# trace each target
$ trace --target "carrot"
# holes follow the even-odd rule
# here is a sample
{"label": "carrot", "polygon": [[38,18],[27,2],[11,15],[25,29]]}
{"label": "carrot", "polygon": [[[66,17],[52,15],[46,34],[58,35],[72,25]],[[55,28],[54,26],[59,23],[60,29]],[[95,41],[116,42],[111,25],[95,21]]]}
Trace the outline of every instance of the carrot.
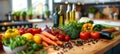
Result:
{"label": "carrot", "polygon": [[104,29],[101,31],[105,31],[114,32],[117,30],[113,27],[111,28]]}
{"label": "carrot", "polygon": [[58,44],[62,44],[64,43],[59,40],[57,40],[56,43]]}
{"label": "carrot", "polygon": [[44,41],[42,41],[42,45],[46,47],[48,47],[48,44]]}
{"label": "carrot", "polygon": [[42,40],[49,44],[53,44],[53,45],[57,46],[57,43],[56,43],[45,36],[41,34],[34,34],[39,36],[43,39]]}
{"label": "carrot", "polygon": [[57,40],[57,37],[56,37],[49,33],[45,31],[44,31],[40,33],[51,39],[55,41]]}

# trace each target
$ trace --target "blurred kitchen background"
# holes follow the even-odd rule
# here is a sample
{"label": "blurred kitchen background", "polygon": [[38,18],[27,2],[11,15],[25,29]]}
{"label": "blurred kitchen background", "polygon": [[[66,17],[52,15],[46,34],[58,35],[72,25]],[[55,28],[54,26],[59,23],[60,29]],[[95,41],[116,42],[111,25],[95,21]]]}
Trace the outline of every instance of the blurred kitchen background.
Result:
{"label": "blurred kitchen background", "polygon": [[[100,19],[98,20],[94,20],[95,23],[104,23],[113,25],[118,26],[120,26],[119,21],[120,23],[120,0],[0,0],[0,30],[4,30],[5,31],[8,27],[9,25],[11,28],[16,27],[23,27],[27,26],[28,27],[32,27],[32,26],[37,24],[38,25],[41,27],[45,27],[45,25],[51,26],[53,25],[53,21],[48,21],[44,22],[42,21],[54,19],[53,14],[54,12],[55,14],[55,10],[56,6],[60,11],[60,5],[64,6],[63,7],[64,17],[66,16],[66,12],[68,8],[68,4],[70,8],[70,11],[72,11],[72,7],[73,8],[75,8],[76,13],[75,18],[76,16],[78,21],[81,17],[87,17],[93,19]],[[73,7],[73,6],[74,3],[75,6]],[[3,22],[8,22],[6,23]],[[66,19],[65,17],[64,19]],[[21,26],[18,26],[19,25]]]}
{"label": "blurred kitchen background", "polygon": [[[44,12],[47,10],[51,11],[47,14],[53,15],[52,14],[54,13],[54,9],[57,5],[58,8],[61,4],[64,5],[64,10],[65,12],[67,8],[67,4],[70,4],[72,6],[73,3],[75,3],[77,7],[78,11],[82,12],[81,13],[81,16],[80,17],[84,16],[88,16],[89,15],[88,13],[89,11],[87,10],[91,7],[95,7],[96,8],[98,12],[96,13],[99,15],[99,13],[101,14],[106,7],[106,9],[110,8],[114,8],[115,10],[112,11],[117,12],[118,16],[120,15],[119,13],[120,11],[119,12],[120,8],[120,0],[88,0],[90,1],[86,0],[19,0],[21,1],[17,0],[0,0],[0,8],[1,6],[0,11],[0,20],[11,20],[8,18],[12,16],[8,16],[12,14],[20,15],[20,14],[19,12],[24,12],[24,11],[28,13],[29,16],[30,14],[34,16],[32,16],[33,20],[35,18],[43,18]],[[103,12],[106,12],[103,14],[107,14],[105,15],[109,14],[107,13],[109,10]],[[99,18],[99,16],[96,16],[95,17],[95,18]],[[25,15],[26,14],[22,14],[21,15]],[[108,16],[107,18],[109,18]],[[15,18],[14,20],[16,20]]]}

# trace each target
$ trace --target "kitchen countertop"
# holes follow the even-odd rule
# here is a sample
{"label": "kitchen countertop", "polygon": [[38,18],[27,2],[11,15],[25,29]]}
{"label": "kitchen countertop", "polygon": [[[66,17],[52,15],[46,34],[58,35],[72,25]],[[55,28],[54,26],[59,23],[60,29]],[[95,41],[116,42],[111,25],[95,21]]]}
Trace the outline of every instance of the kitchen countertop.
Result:
{"label": "kitchen countertop", "polygon": [[[117,34],[119,34],[119,35],[115,35],[117,36],[113,39],[111,40],[100,39],[97,43],[93,44],[90,45],[86,44],[82,46],[77,47],[75,46],[70,50],[64,54],[103,54],[107,51],[114,47],[120,43],[120,35],[119,33],[120,33],[120,31],[118,32],[114,32]],[[60,51],[54,51],[53,49],[49,49],[48,51],[49,53],[47,54],[56,54]]]}
{"label": "kitchen countertop", "polygon": [[[113,34],[117,34],[115,38],[111,40],[100,39],[97,43],[93,44],[90,45],[86,44],[82,46],[77,47],[75,46],[70,50],[64,54],[104,54],[104,52],[105,52],[112,48],[118,44],[120,43],[120,33],[119,35],[120,31],[118,31]],[[51,48],[48,49],[48,54],[56,54],[60,51],[56,51]],[[0,54],[7,54],[2,50],[0,50]]]}
{"label": "kitchen countertop", "polygon": [[[107,40],[103,39],[99,40],[96,44],[89,45],[87,44],[79,47],[73,46],[75,47],[64,54],[81,54],[79,53],[84,54],[105,54],[103,53],[114,47],[120,43],[120,33],[119,35],[120,31],[118,31],[114,33],[117,34],[115,38],[111,40]],[[56,54],[60,51],[54,51],[53,49],[49,48],[48,51],[49,53],[47,54]],[[2,50],[0,50],[0,54],[7,54]],[[53,22],[50,20],[46,21],[48,20],[42,22]],[[40,23],[38,22],[31,22],[34,23]]]}

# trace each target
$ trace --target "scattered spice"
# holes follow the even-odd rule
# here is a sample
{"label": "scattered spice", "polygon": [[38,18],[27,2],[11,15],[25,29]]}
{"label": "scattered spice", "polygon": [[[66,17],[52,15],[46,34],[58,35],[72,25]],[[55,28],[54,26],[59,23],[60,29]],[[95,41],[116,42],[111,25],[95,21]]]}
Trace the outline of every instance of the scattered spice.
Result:
{"label": "scattered spice", "polygon": [[91,45],[89,42],[88,45]]}
{"label": "scattered spice", "polygon": [[67,50],[63,50],[63,52],[67,52]]}
{"label": "scattered spice", "polygon": [[60,53],[61,54],[63,54],[62,50]]}
{"label": "scattered spice", "polygon": [[92,44],[95,44],[94,40],[93,42],[92,40]]}
{"label": "scattered spice", "polygon": [[82,50],[84,49],[83,47]]}
{"label": "scattered spice", "polygon": [[101,41],[103,41],[102,39]]}
{"label": "scattered spice", "polygon": [[100,40],[96,39],[96,41],[95,39],[96,43]]}
{"label": "scattered spice", "polygon": [[[63,50],[56,54],[62,54],[66,52],[69,52],[67,51],[73,48],[73,46],[78,46],[76,47],[82,46],[87,43],[90,47],[92,43],[93,44],[94,44],[98,42],[98,39],[91,39],[87,40],[78,40],[72,41],[74,40],[67,42],[66,42],[63,44],[57,46],[53,46],[54,50],[60,50],[60,48]],[[84,50],[84,48],[81,49]],[[73,50],[74,52],[74,49]]]}

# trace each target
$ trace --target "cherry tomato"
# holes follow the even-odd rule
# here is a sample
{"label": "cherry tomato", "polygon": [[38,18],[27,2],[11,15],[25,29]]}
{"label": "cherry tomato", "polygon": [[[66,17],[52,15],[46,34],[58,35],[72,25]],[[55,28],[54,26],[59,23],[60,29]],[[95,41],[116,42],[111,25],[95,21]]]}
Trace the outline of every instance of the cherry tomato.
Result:
{"label": "cherry tomato", "polygon": [[93,32],[89,33],[92,35],[90,37],[94,39],[96,39],[100,38],[100,33],[96,31],[97,32]]}
{"label": "cherry tomato", "polygon": [[89,38],[90,34],[89,32],[80,32],[80,38],[84,40],[87,40]]}
{"label": "cherry tomato", "polygon": [[65,36],[60,34],[59,33],[58,38],[59,40],[64,41],[65,40]]}
{"label": "cherry tomato", "polygon": [[70,36],[65,36],[65,41],[69,41],[70,40]]}

